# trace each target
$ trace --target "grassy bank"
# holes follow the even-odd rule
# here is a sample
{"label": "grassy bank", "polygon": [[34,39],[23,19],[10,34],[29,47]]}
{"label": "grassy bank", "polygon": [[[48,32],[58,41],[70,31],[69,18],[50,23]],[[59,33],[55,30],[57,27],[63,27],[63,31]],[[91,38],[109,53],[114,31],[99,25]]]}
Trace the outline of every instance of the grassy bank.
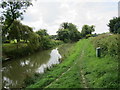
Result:
{"label": "grassy bank", "polygon": [[37,79],[36,83],[33,84],[33,83],[26,88],[86,88],[84,87],[91,88],[114,88],[118,87],[118,62],[116,58],[110,56],[109,54],[101,57],[102,58],[97,58],[95,54],[95,48],[92,42],[90,41],[94,39],[84,39],[82,40],[81,40],[74,45],[73,46],[71,49],[71,50],[64,60],[62,63],[49,70],[45,71],[47,72],[45,73],[39,77]]}
{"label": "grassy bank", "polygon": [[59,41],[50,41],[52,42],[45,44],[47,45],[43,47],[45,48],[41,47],[37,48],[39,49],[34,50],[30,47],[29,47],[27,43],[18,43],[20,44],[14,43],[3,43],[2,48],[2,54],[3,58],[2,56],[3,60],[3,61],[7,58],[13,59],[14,58],[19,58],[24,56],[29,55],[38,51],[40,51],[54,47],[63,43]]}

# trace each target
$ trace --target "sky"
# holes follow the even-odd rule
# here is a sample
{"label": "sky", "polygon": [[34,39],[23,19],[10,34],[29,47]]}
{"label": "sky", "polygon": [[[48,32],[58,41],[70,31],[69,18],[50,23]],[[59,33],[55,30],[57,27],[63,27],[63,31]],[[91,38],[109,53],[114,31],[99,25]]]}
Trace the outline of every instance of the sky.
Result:
{"label": "sky", "polygon": [[82,26],[86,24],[91,25],[95,25],[95,33],[99,33],[108,32],[109,30],[108,26],[106,25],[110,22],[108,21],[113,18],[118,16],[118,1],[120,0],[34,0],[32,1],[33,5],[34,6],[30,6],[27,10],[25,14],[24,12],[24,20],[22,20],[22,23],[29,26],[34,28],[34,31],[36,31],[40,29],[47,29],[47,32],[51,35],[55,35],[57,30],[59,29],[61,23],[66,22],[72,23],[76,25],[79,31],[83,30],[82,29]]}

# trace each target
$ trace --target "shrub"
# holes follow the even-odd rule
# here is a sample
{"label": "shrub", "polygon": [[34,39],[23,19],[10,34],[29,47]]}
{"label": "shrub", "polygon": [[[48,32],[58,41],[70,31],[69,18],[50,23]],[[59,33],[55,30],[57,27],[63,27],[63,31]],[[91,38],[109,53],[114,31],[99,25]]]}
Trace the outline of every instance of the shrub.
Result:
{"label": "shrub", "polygon": [[101,35],[97,36],[99,37],[95,37],[92,41],[95,47],[95,48],[100,47],[101,47],[102,51],[102,55],[104,56],[108,54],[113,56],[118,57],[118,53],[119,55],[118,51],[119,41],[118,42],[119,38],[120,35],[119,34],[115,35],[105,34]]}

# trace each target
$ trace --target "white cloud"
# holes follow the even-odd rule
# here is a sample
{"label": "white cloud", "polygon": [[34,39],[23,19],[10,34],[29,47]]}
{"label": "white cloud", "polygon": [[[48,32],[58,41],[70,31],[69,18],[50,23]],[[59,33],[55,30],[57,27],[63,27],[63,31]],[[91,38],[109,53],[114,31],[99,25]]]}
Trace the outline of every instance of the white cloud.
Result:
{"label": "white cloud", "polygon": [[29,7],[26,13],[25,15],[24,13],[24,20],[22,21],[23,23],[28,25],[32,27],[35,27],[35,30],[37,30],[41,28],[43,28],[47,29],[49,34],[55,34],[55,33],[58,29],[61,23],[66,22],[72,22],[72,23],[77,25],[79,29],[79,31],[81,31],[81,27],[85,24],[89,24],[90,25],[94,24],[96,27],[96,32],[98,33],[107,32],[108,30],[108,28],[106,24],[108,23],[110,19],[116,16],[117,16],[117,4],[118,0],[88,0],[90,1],[86,0],[66,0],[36,0],[38,1],[33,1],[33,7]]}

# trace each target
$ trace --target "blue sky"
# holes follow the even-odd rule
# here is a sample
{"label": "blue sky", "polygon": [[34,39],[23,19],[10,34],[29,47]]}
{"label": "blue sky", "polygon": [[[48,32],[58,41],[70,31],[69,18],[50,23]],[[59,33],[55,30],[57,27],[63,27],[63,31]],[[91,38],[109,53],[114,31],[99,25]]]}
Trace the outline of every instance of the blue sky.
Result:
{"label": "blue sky", "polygon": [[33,6],[29,7],[24,15],[24,19],[22,22],[22,23],[30,26],[34,28],[34,31],[36,31],[40,29],[47,29],[49,34],[54,35],[58,29],[61,23],[66,22],[70,22],[76,25],[77,25],[78,30],[81,31],[83,25],[86,24],[90,25],[94,25],[96,26],[95,29],[96,29],[95,32],[98,33],[108,32],[109,31],[107,25],[110,19],[111,19],[118,16],[118,1],[120,0],[33,0]]}

